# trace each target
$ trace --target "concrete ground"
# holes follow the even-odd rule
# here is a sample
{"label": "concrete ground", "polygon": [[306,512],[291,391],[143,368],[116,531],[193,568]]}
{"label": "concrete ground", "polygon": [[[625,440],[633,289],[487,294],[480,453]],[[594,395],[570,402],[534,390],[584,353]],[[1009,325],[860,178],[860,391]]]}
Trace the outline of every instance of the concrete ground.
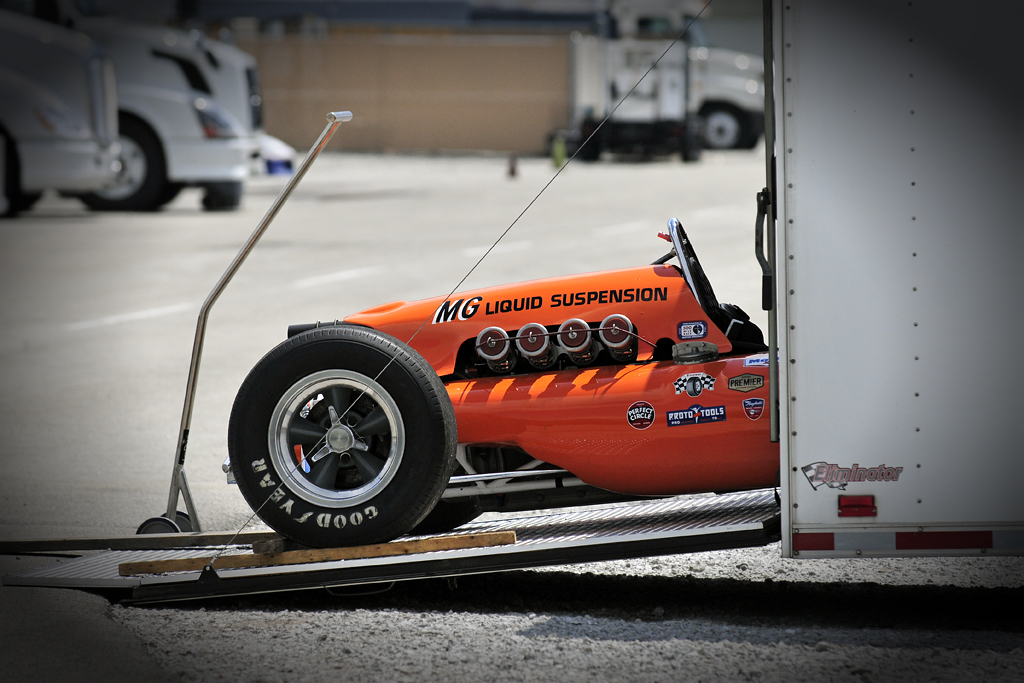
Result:
{"label": "concrete ground", "polygon": [[[1023,562],[1016,558],[820,561],[783,560],[774,547],[463,579],[456,591],[434,582],[410,584],[382,596],[343,599],[314,594],[245,599],[171,608],[124,608],[87,593],[0,587],[4,680],[129,680],[435,679],[694,680],[1019,680],[1024,677]],[[127,534],[164,508],[195,323],[200,304],[284,183],[275,177],[252,180],[240,212],[202,213],[197,191],[186,191],[163,211],[152,214],[102,214],[85,211],[76,200],[48,196],[29,213],[0,227],[0,538]],[[221,472],[230,402],[249,369],[284,337],[287,324],[337,318],[391,300],[448,293],[554,172],[545,159],[520,159],[518,178],[509,179],[505,159],[326,154],[319,160],[211,314],[186,467],[205,529],[237,529],[252,513]],[[763,156],[759,151],[706,154],[702,162],[603,163],[570,165],[463,287],[650,263],[668,248],[655,234],[671,215],[683,220],[721,301],[738,303],[761,325],[759,269],[753,255],[754,194],[763,186]],[[41,560],[0,558],[4,574]]]}

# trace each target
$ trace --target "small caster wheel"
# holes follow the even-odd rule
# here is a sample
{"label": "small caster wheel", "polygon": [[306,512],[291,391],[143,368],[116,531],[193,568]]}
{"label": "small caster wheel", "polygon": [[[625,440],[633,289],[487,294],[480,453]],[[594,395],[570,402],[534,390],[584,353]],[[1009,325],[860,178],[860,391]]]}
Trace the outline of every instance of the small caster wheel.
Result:
{"label": "small caster wheel", "polygon": [[185,533],[191,532],[192,528],[190,519],[186,512],[177,510],[174,521],[169,520],[165,514],[159,517],[150,518],[143,522],[137,530],[136,534]]}

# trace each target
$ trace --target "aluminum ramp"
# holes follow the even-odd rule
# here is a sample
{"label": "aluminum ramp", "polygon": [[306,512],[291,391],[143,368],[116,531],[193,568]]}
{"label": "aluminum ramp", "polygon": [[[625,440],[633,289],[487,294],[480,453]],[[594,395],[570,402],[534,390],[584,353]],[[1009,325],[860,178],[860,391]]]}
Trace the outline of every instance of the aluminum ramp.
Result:
{"label": "aluminum ramp", "polygon": [[[518,539],[514,545],[439,551],[408,555],[264,567],[182,572],[160,575],[119,577],[118,564],[128,562],[210,556],[210,549],[106,551],[4,577],[3,585],[74,588],[112,591],[129,603],[157,602],[306,589],[387,583],[422,578],[437,578],[529,568],[766,545],[779,539],[779,506],[773,489],[710,496],[668,498],[616,506],[594,507],[472,522],[451,533],[456,534],[515,530]],[[228,552],[245,551],[239,545]]]}

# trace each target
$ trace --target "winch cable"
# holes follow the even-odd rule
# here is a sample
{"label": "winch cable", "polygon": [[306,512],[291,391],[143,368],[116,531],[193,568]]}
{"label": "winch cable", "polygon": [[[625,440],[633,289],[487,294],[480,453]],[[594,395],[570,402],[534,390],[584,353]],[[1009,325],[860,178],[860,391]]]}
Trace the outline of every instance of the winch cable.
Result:
{"label": "winch cable", "polygon": [[[698,13],[690,19],[683,29],[672,41],[630,89],[619,100],[586,139],[546,183],[527,205],[501,233],[484,253],[455,285],[444,299],[442,305],[450,300],[487,257],[569,165],[579,153],[594,137],[647,76],[651,73],[674,46],[682,40],[692,26],[714,0],[709,0]],[[253,520],[279,489],[275,488],[266,499],[218,551],[207,565],[207,569],[212,569],[213,564],[233,543],[238,536]],[[409,346],[432,318],[423,321],[405,343]],[[351,409],[366,393],[365,388],[338,417],[343,419]],[[393,355],[384,366],[374,377],[375,383],[396,359]],[[293,474],[299,468],[289,462]],[[318,450],[321,445],[318,441],[313,450]],[[320,440],[325,441],[326,436]]]}

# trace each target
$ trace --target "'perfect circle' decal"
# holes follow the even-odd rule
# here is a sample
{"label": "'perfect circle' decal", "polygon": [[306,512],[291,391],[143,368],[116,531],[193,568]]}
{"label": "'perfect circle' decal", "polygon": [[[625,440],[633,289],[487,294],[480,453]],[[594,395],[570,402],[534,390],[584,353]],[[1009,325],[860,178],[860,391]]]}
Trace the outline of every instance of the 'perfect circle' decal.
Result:
{"label": "'perfect circle' decal", "polygon": [[655,409],[650,403],[643,401],[636,401],[627,409],[627,420],[632,427],[639,430],[645,430],[653,424],[655,416]]}

